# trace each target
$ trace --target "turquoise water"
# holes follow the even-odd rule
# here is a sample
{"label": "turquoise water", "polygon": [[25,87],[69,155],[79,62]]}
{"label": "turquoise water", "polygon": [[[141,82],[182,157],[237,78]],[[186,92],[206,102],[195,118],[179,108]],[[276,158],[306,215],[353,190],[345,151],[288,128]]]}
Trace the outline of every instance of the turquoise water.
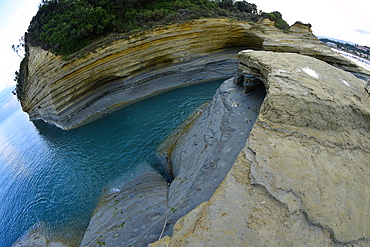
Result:
{"label": "turquoise water", "polygon": [[82,236],[102,190],[108,183],[144,161],[153,164],[158,163],[155,152],[156,148],[172,130],[176,128],[182,121],[203,103],[211,99],[222,80],[175,89],[136,103],[94,122],[73,130],[65,131],[40,121],[30,122],[27,115],[21,111],[19,104],[11,94],[2,92],[0,102],[0,247],[8,247],[30,228],[42,226],[45,231],[53,239],[77,243]]}

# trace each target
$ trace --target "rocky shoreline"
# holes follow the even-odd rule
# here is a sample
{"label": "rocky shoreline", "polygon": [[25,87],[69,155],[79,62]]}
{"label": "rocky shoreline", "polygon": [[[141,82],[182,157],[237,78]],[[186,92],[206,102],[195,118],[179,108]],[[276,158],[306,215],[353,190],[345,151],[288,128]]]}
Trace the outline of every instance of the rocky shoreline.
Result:
{"label": "rocky shoreline", "polygon": [[217,91],[213,100],[209,103],[187,131],[177,140],[171,140],[175,143],[168,143],[168,148],[173,149],[170,158],[172,162],[173,181],[169,184],[155,171],[149,165],[145,165],[131,175],[132,179],[119,186],[119,189],[111,190],[94,213],[89,226],[82,241],[81,246],[93,246],[98,242],[103,242],[110,246],[116,246],[123,242],[127,246],[145,246],[159,239],[163,228],[163,236],[172,234],[172,229],[175,222],[205,200],[209,199],[226,175],[249,135],[264,97],[264,87],[245,96],[242,86],[235,85],[231,79],[224,82]]}
{"label": "rocky shoreline", "polygon": [[267,52],[244,51],[239,54],[239,71],[243,74],[252,74],[260,78],[267,90],[267,94],[263,103],[257,120],[248,139],[230,171],[210,200],[204,202],[178,221],[174,227],[174,234],[150,245],[155,246],[364,246],[370,245],[369,210],[370,169],[368,161],[370,157],[370,102],[362,89],[365,82],[346,72],[313,58],[301,55]]}
{"label": "rocky shoreline", "polygon": [[[237,58],[231,53],[240,48],[203,53],[203,56],[193,54],[191,59],[150,70],[152,74],[140,73],[127,77],[135,87],[117,92],[117,97],[133,92],[139,87],[145,92],[146,85],[133,83],[140,78],[147,77],[144,81],[160,82],[167,74],[171,79],[179,78],[188,73],[184,85],[193,82],[193,78],[205,79],[232,73],[236,77],[225,81],[215,94],[214,98],[185,128],[178,137],[167,142],[167,148],[161,148],[171,162],[173,179],[169,185],[151,166],[145,164],[132,173],[132,178],[123,183],[118,180],[101,199],[82,241],[81,246],[207,246],[368,246],[370,242],[369,208],[370,172],[368,163],[370,150],[370,102],[363,90],[364,82],[350,73],[368,76],[367,72],[334,53],[322,44],[318,43],[306,25],[294,25],[290,34],[277,34],[270,22],[261,23],[265,29],[257,31],[248,24],[232,23],[234,28],[249,36],[249,41],[257,40],[256,33],[264,37],[260,48],[274,51],[241,51]],[[106,94],[114,100],[108,101],[104,97],[80,111],[86,111],[86,115],[70,115],[76,108],[75,101],[65,97],[69,88],[58,98],[68,105],[70,112],[62,117],[73,121],[62,127],[67,129],[88,119],[104,103],[108,112],[113,103],[121,106],[125,103],[115,101],[114,94]],[[35,104],[29,97],[21,105],[30,104],[30,116],[59,124],[60,118],[49,110],[57,105],[55,99],[49,99],[50,108]],[[52,89],[45,86],[41,89],[36,87],[30,94]],[[107,87],[123,83],[117,81]],[[48,113],[54,116],[47,120]]]}
{"label": "rocky shoreline", "polygon": [[279,31],[269,19],[263,19],[259,24],[225,19],[200,19],[155,29],[124,39],[115,41],[92,52],[83,57],[72,60],[63,60],[61,56],[57,56],[38,47],[28,47],[25,84],[20,102],[24,111],[28,113],[31,120],[41,119],[47,122],[52,123],[63,129],[75,128],[135,101],[172,88],[191,84],[201,80],[227,78],[234,76],[236,65],[236,53],[244,49],[265,50],[280,52],[292,52],[312,56],[349,71],[362,73],[357,66],[334,52],[314,36],[308,26],[298,22],[290,27],[288,32]]}

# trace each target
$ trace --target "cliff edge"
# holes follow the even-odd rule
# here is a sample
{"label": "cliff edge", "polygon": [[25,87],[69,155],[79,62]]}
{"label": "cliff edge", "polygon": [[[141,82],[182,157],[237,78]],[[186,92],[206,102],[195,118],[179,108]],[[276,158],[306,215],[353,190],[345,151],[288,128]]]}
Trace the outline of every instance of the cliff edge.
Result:
{"label": "cliff edge", "polygon": [[[370,172],[368,164],[370,147],[370,101],[363,89],[365,82],[348,72],[365,75],[365,71],[333,52],[316,38],[307,25],[297,23],[287,32],[279,31],[268,18],[257,24],[221,19],[201,19],[156,29],[122,40],[118,40],[83,57],[69,61],[36,47],[29,47],[27,82],[21,102],[23,108],[30,116],[31,120],[42,119],[65,129],[77,127],[120,107],[140,99],[176,86],[191,84],[203,80],[235,76],[234,80],[227,80],[217,92],[213,100],[199,115],[174,144],[167,158],[171,163],[174,178],[170,185],[148,165],[133,173],[133,179],[122,184],[118,182],[107,194],[103,195],[80,246],[116,245],[127,243],[137,246],[144,246],[164,235],[168,235],[150,246],[290,246],[369,246],[369,205]],[[262,86],[267,96],[253,110],[244,97]],[[243,51],[236,57],[237,52],[247,48],[256,50]]]}
{"label": "cliff edge", "polygon": [[370,102],[367,95],[363,90],[365,82],[344,71],[311,57],[301,55],[259,51],[244,51],[239,54],[239,79],[249,88],[244,76],[252,74],[259,77],[266,88],[267,94],[261,108],[259,115],[247,141],[227,176],[210,199],[200,205],[176,223],[173,236],[164,238],[149,246],[340,246],[370,246],[370,218],[369,211],[370,169],[369,165],[370,151]]}
{"label": "cliff edge", "polygon": [[283,52],[293,52],[313,56],[350,71],[360,72],[357,66],[333,52],[313,35],[309,27],[300,23],[296,23],[286,32],[277,29],[272,21],[266,18],[259,23],[236,21],[228,19],[201,19],[154,29],[130,37],[126,39],[117,40],[105,46],[100,47],[83,57],[72,60],[63,60],[61,56],[57,56],[38,47],[29,47],[25,71],[25,83],[21,97],[21,104],[24,111],[28,113],[31,120],[41,119],[54,124],[64,129],[74,128],[93,120],[107,113],[134,101],[177,86],[189,84],[206,79],[228,78],[234,75],[237,63],[235,54],[242,49],[267,50]]}

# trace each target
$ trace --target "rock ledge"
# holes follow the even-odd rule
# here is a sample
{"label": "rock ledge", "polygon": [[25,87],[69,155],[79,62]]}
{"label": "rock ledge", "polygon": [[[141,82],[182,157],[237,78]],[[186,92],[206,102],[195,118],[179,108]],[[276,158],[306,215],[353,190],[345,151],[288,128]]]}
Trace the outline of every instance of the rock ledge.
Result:
{"label": "rock ledge", "polygon": [[229,173],[209,201],[203,203],[176,223],[173,236],[165,238],[149,246],[328,246],[369,246],[370,242],[370,192],[370,102],[363,90],[365,82],[356,78],[352,74],[342,71],[314,58],[295,54],[267,52],[243,51],[238,56],[240,74],[255,74],[267,88],[267,94],[247,142]]}

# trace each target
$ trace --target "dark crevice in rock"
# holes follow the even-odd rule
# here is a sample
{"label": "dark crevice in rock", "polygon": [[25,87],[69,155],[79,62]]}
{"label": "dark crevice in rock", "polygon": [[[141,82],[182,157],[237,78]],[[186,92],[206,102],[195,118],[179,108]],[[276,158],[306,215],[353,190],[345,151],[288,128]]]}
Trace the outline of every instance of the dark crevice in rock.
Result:
{"label": "dark crevice in rock", "polygon": [[172,163],[170,158],[168,157],[160,157],[161,160],[156,164],[152,164],[151,166],[160,174],[167,183],[171,184],[171,183],[174,179],[173,173],[172,170]]}
{"label": "dark crevice in rock", "polygon": [[234,78],[234,83],[237,85],[243,86],[244,88],[244,93],[248,93],[252,91],[256,88],[260,87],[264,87],[264,85],[262,81],[260,76],[251,74],[246,74],[244,73],[240,70],[239,69],[235,77]]}
{"label": "dark crevice in rock", "polygon": [[359,72],[352,72],[352,74],[356,76],[358,78],[366,82],[366,83],[370,82],[370,75],[365,73]]}

